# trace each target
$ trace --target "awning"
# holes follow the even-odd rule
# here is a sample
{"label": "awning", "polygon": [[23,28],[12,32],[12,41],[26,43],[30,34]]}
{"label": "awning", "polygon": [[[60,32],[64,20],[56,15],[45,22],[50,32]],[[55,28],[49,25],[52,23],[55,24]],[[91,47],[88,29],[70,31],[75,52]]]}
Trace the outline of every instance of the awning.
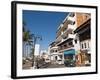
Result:
{"label": "awning", "polygon": [[69,54],[74,55],[75,55],[75,49],[72,49],[64,51],[64,55],[71,55]]}

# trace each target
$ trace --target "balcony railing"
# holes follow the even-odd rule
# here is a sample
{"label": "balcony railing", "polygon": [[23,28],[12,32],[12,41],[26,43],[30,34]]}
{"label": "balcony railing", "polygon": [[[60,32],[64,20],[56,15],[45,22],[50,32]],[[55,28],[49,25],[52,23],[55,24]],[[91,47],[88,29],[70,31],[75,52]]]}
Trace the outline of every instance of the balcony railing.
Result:
{"label": "balcony railing", "polygon": [[58,46],[53,46],[55,47],[50,47],[51,51],[53,49],[58,49]]}
{"label": "balcony railing", "polygon": [[58,51],[61,51],[69,49],[74,47],[74,45],[69,45],[71,46],[65,46],[67,47],[62,46],[64,47],[60,47],[59,46]]}
{"label": "balcony railing", "polygon": [[56,42],[60,42],[62,38],[61,35],[56,38]]}
{"label": "balcony railing", "polygon": [[66,36],[68,34],[72,33],[72,32],[76,27],[74,23],[74,25],[68,24],[67,30],[66,28],[62,33],[61,31],[61,36],[65,35]]}
{"label": "balcony railing", "polygon": [[75,20],[75,16],[73,17],[69,16],[68,19],[70,21],[74,22]]}
{"label": "balcony railing", "polygon": [[71,38],[75,38],[75,35],[73,34],[64,34],[63,33],[62,38],[64,38],[64,40]]}
{"label": "balcony railing", "polygon": [[70,31],[68,30],[73,31],[74,30],[76,26],[75,27],[75,23],[74,25],[70,24],[68,24],[67,32],[68,31]]}

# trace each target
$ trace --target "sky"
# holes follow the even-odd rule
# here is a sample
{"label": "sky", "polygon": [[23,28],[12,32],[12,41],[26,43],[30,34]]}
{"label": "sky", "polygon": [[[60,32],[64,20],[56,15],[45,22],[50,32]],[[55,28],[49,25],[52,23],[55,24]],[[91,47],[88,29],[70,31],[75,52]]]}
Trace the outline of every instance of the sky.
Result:
{"label": "sky", "polygon": [[26,24],[25,28],[26,27],[29,31],[30,30],[31,33],[33,34],[42,36],[42,41],[38,40],[37,41],[37,42],[35,43],[40,44],[41,51],[42,50],[47,50],[50,43],[52,43],[56,38],[56,33],[57,29],[62,22],[64,20],[68,13],[66,12],[54,12],[48,11],[50,12],[46,11],[35,11],[31,10],[33,11],[29,10],[23,10],[23,19]]}

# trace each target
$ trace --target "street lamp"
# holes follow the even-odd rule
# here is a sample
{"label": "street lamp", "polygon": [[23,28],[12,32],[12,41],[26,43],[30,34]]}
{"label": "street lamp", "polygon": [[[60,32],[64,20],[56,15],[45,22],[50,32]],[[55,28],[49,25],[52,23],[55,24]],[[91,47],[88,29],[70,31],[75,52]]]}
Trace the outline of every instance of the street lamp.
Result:
{"label": "street lamp", "polygon": [[33,35],[33,50],[34,48],[33,54],[33,58],[32,63],[33,61],[32,66],[36,67],[35,66],[35,53],[34,55],[35,51],[35,45],[37,40],[42,40],[42,37],[38,35]]}

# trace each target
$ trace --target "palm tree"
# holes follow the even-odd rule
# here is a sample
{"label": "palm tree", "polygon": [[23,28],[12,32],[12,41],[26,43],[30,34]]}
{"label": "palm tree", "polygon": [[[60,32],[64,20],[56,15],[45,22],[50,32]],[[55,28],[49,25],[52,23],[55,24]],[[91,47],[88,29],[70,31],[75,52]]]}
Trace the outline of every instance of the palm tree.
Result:
{"label": "palm tree", "polygon": [[[33,42],[32,38],[30,38],[27,43],[28,43],[28,49],[30,52],[28,55],[29,56],[31,52],[31,49],[33,46]],[[32,35],[32,34],[31,33],[31,35]],[[29,36],[30,36],[30,35],[29,34]]]}
{"label": "palm tree", "polygon": [[25,28],[26,24],[24,20],[23,21],[23,57],[27,56],[25,55],[26,51],[25,53],[26,47],[25,46],[27,41],[25,36],[26,30]]}
{"label": "palm tree", "polygon": [[28,46],[32,45],[32,44],[33,40],[32,42],[33,37],[33,33],[32,35],[29,30],[27,30],[23,32],[23,42],[24,46]]}
{"label": "palm tree", "polygon": [[33,37],[33,33],[32,35],[31,32],[25,28],[26,24],[25,20],[24,22],[23,20],[23,54],[24,56],[27,52],[27,54],[29,53],[25,50],[28,50],[24,48],[26,48],[26,46],[28,46],[32,45],[33,40],[32,42]]}
{"label": "palm tree", "polygon": [[26,24],[23,20],[23,55],[24,54],[29,52],[24,52],[26,50],[24,49],[26,46],[30,46],[34,47],[30,50],[32,50],[31,55],[32,53],[32,59],[33,63],[32,66],[33,66],[35,61],[34,60],[34,54],[35,46],[37,39],[43,40],[42,39],[42,37],[38,35],[31,34],[31,32],[25,28]]}

